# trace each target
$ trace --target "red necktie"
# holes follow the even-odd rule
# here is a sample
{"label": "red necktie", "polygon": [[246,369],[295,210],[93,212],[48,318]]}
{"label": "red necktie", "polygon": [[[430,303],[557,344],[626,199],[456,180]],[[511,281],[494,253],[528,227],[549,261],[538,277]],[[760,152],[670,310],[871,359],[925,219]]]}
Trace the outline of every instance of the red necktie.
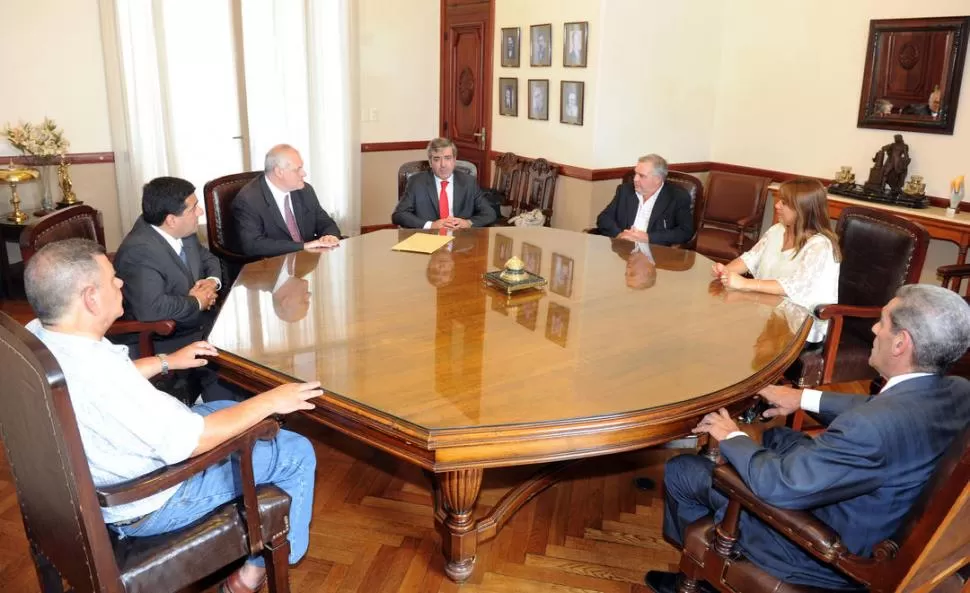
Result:
{"label": "red necktie", "polygon": [[446,189],[449,182],[443,180],[441,183],[441,187],[439,199],[439,211],[441,220],[450,216],[450,211],[448,203],[448,199]]}
{"label": "red necktie", "polygon": [[290,204],[290,195],[288,192],[285,196],[284,207],[284,216],[286,225],[293,241],[302,243],[303,241]]}

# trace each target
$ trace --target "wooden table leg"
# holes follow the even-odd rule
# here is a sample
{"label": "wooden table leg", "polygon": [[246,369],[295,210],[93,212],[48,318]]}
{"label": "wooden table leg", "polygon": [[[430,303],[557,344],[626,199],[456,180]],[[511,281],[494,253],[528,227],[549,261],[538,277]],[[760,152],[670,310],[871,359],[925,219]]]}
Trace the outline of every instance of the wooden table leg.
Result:
{"label": "wooden table leg", "polygon": [[478,539],[478,535],[473,518],[473,512],[480,491],[483,473],[482,468],[473,468],[436,474],[435,479],[438,484],[446,517],[441,530],[443,551],[446,558],[445,572],[449,578],[458,583],[462,583],[470,577],[474,568]]}

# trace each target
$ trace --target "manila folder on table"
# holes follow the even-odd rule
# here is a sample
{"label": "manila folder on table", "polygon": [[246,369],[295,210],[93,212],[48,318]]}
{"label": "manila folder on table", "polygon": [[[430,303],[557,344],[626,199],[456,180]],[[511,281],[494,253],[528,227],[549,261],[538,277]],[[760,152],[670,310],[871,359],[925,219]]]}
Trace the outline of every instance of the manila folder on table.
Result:
{"label": "manila folder on table", "polygon": [[425,253],[430,254],[453,240],[453,236],[445,236],[418,232],[411,235],[411,236],[392,247],[392,250]]}

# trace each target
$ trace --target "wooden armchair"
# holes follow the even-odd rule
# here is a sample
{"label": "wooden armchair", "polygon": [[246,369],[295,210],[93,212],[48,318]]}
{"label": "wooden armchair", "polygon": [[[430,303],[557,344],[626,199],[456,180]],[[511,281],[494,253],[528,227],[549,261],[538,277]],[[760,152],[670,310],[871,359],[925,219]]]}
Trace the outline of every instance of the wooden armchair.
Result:
{"label": "wooden armchair", "polygon": [[526,177],[526,168],[528,163],[513,153],[508,152],[501,155],[495,162],[494,178],[491,187],[484,190],[497,213],[499,222],[503,224],[509,218],[508,214],[512,206],[512,196],[516,196],[522,191],[521,187]]}
{"label": "wooden armchair", "polygon": [[731,261],[753,246],[759,238],[771,178],[715,171],[709,174],[706,191],[706,200],[700,221],[696,226],[695,245],[697,251],[714,260],[724,263]]}
{"label": "wooden armchair", "polygon": [[[42,217],[24,229],[20,237],[20,248],[25,265],[38,250],[47,244],[70,238],[81,238],[95,241],[105,247],[105,243],[102,216],[99,211],[84,204],[67,207]],[[152,356],[154,352],[153,337],[158,336],[168,336],[174,332],[175,324],[173,320],[163,320],[152,322],[142,322],[130,320],[118,320],[107,331],[108,337],[136,333],[141,356]]]}
{"label": "wooden armchair", "polygon": [[[62,577],[76,592],[166,592],[178,590],[250,554],[261,553],[265,559],[271,592],[288,593],[288,524],[289,496],[274,486],[254,486],[251,449],[256,440],[272,438],[280,428],[274,420],[266,420],[211,451],[125,484],[97,491],[90,474],[67,385],[58,364],[46,347],[10,317],[0,312],[0,365],[6,378],[0,385],[0,435],[14,476],[20,508],[42,592],[63,592]],[[230,502],[195,524],[173,533],[143,538],[114,538],[104,522],[100,508],[134,501],[175,485],[232,454],[241,455],[242,500]]]}
{"label": "wooden armchair", "polygon": [[[956,264],[942,266],[937,269],[938,275],[942,277],[942,286],[958,292],[961,284],[964,280],[970,278],[970,264]],[[970,349],[949,371],[949,374],[966,377],[970,380]],[[970,304],[970,283],[968,283],[964,297]]]}
{"label": "wooden armchair", "polygon": [[[871,327],[880,314],[881,308],[892,299],[899,287],[919,280],[929,241],[928,231],[919,224],[882,211],[863,207],[848,207],[842,211],[836,229],[843,257],[839,280],[839,303],[816,307],[815,314],[819,319],[830,321],[823,347],[804,351],[786,373],[786,377],[801,387],[813,387],[824,384],[873,379],[877,374],[868,364],[872,343]],[[803,415],[800,411],[794,418],[794,428],[799,428]]]}
{"label": "wooden armchair", "polygon": [[901,527],[894,537],[877,545],[871,558],[855,556],[845,549],[838,534],[809,512],[778,509],[759,500],[730,465],[722,465],[714,470],[713,485],[731,499],[724,518],[717,526],[710,517],[695,522],[686,529],[680,569],[686,577],[680,584],[679,593],[693,593],[699,590],[699,581],[704,580],[719,591],[727,593],[822,593],[819,589],[785,583],[765,572],[735,552],[740,513],[744,509],[775,529],[820,561],[841,571],[874,593],[941,591],[936,586],[961,587],[955,572],[965,565],[970,554],[970,529],[965,528],[970,505],[970,428],[965,430],[951,445]]}

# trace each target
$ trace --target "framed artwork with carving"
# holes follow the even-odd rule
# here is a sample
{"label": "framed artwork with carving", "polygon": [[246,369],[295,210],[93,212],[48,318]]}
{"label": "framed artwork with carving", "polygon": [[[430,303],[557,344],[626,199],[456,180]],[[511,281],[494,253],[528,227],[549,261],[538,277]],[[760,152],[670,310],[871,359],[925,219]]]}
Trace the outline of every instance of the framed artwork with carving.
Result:
{"label": "framed artwork with carving", "polygon": [[584,82],[578,81],[561,81],[560,110],[560,119],[561,123],[577,125],[583,125],[584,99]]}
{"label": "framed artwork with carving", "polygon": [[499,78],[499,114],[509,116],[517,116],[517,101],[518,97],[517,84],[517,78]]}
{"label": "framed artwork with carving", "polygon": [[552,50],[552,24],[543,24],[530,26],[530,66],[537,67],[542,67],[551,66]]}
{"label": "framed artwork with carving", "polygon": [[513,245],[513,239],[500,233],[496,233],[494,242],[492,263],[495,268],[504,269],[505,263],[512,257]]}
{"label": "framed artwork with carving", "polygon": [[554,253],[552,257],[552,277],[550,283],[550,290],[555,293],[567,297],[571,297],[574,262],[573,259],[560,254]]}
{"label": "framed artwork with carving", "polygon": [[568,67],[587,67],[588,32],[588,22],[570,22],[564,24],[563,66]]}
{"label": "framed artwork with carving", "polygon": [[520,28],[515,28],[501,28],[502,38],[501,46],[502,50],[501,67],[520,67]]}
{"label": "framed artwork with carving", "polygon": [[970,16],[956,17],[888,19],[870,20],[868,41],[857,127],[945,134],[952,134],[954,126],[967,47],[967,36],[970,31]]}
{"label": "framed artwork with carving", "polygon": [[565,348],[567,342],[570,313],[570,308],[550,301],[547,313],[547,320],[545,332],[545,337],[551,341]]}
{"label": "framed artwork with carving", "polygon": [[539,276],[541,264],[541,248],[535,245],[528,243],[523,243],[522,248],[522,259],[525,265],[526,270]]}
{"label": "framed artwork with carving", "polygon": [[528,113],[528,118],[538,120],[548,120],[549,80],[534,80],[530,79],[528,83],[529,106]]}

